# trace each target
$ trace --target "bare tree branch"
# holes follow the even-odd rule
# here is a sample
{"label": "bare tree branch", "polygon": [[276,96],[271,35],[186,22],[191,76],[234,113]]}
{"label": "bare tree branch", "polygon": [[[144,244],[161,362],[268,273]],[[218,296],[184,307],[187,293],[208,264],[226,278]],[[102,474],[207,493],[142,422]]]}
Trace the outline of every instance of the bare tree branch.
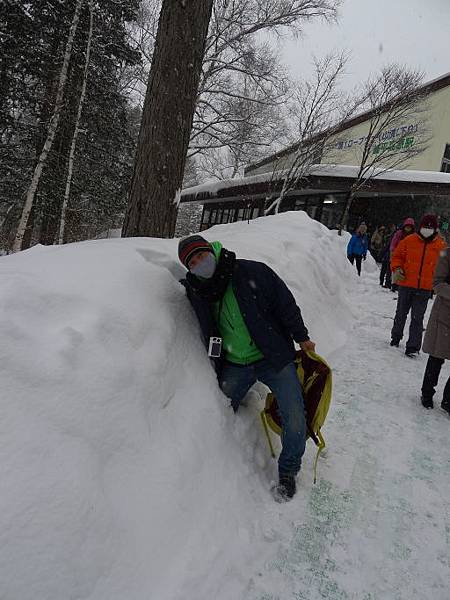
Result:
{"label": "bare tree branch", "polygon": [[[431,138],[428,120],[428,105],[427,100],[429,93],[421,87],[423,73],[396,64],[392,64],[384,68],[378,76],[370,78],[363,86],[361,93],[364,103],[368,109],[367,132],[363,139],[360,152],[357,156],[358,173],[351,188],[348,193],[341,220],[341,227],[346,228],[350,211],[355,194],[365,186],[375,176],[380,175],[388,170],[404,166],[427,149]],[[341,139],[337,144],[346,144]]]}

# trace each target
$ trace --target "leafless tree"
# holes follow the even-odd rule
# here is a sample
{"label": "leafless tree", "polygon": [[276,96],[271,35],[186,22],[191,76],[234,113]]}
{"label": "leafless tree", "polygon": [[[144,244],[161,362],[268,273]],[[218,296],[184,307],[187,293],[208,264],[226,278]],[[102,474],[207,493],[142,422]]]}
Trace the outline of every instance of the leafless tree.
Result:
{"label": "leafless tree", "polygon": [[48,125],[47,136],[36,165],[34,171],[31,183],[27,191],[24,205],[13,245],[13,252],[20,251],[28,222],[33,206],[35,196],[40,180],[42,173],[55,138],[63,106],[64,93],[67,80],[68,70],[69,65],[72,54],[73,45],[79,21],[83,0],[77,0],[70,28],[59,78],[57,92],[52,115]]}
{"label": "leafless tree", "polygon": [[93,32],[94,17],[93,0],[88,0],[89,16],[89,29],[87,41],[85,62],[82,85],[75,123],[74,132],[72,138],[69,155],[68,164],[68,170],[64,196],[62,204],[60,221],[59,226],[59,232],[54,243],[63,244],[66,219],[66,214],[69,201],[73,174],[74,162],[76,148],[78,136],[80,132],[80,122],[86,94],[86,90],[90,60],[91,48]]}
{"label": "leafless tree", "polygon": [[253,154],[253,160],[262,151],[267,153],[277,141],[283,143],[282,121],[279,117],[291,91],[291,83],[274,49],[267,41],[263,43],[261,34],[280,34],[284,31],[298,33],[306,22],[317,18],[334,19],[339,2],[327,0],[220,0],[215,3],[208,38],[190,144],[189,156],[210,155],[212,150],[225,149],[227,161],[235,171],[247,160],[246,155]]}
{"label": "leafless tree", "polygon": [[[202,170],[219,178],[234,176],[249,159],[253,160],[286,144],[286,132],[283,109],[292,92],[292,85],[274,47],[266,37],[286,33],[298,34],[306,22],[321,18],[331,21],[336,18],[340,0],[216,0],[213,8],[196,104],[188,156],[197,160]],[[142,52],[144,71],[152,54],[155,34],[155,13],[160,0],[146,0],[143,4],[141,26],[131,32],[136,46]],[[142,69],[134,69],[133,73],[124,73],[124,85],[130,87],[132,96],[139,98],[145,76]]]}
{"label": "leafless tree", "polygon": [[[285,90],[274,103],[266,97],[258,101],[259,91],[255,88],[254,79],[243,75],[241,80],[243,96],[227,100],[228,107],[223,111],[223,118],[228,115],[228,121],[224,121],[218,132],[219,136],[214,146],[208,141],[206,148],[202,148],[202,141],[197,149],[193,149],[194,140],[191,144],[192,156],[196,158],[200,171],[207,175],[218,179],[233,178],[242,174],[244,167],[250,162],[254,162],[265,155],[286,145],[288,129],[286,119],[284,103],[280,103],[282,98],[287,99],[289,91],[289,86],[285,85]],[[213,127],[219,127],[217,122]]]}
{"label": "leafless tree", "polygon": [[[341,228],[347,229],[350,210],[355,196],[373,177],[386,171],[404,166],[428,147],[430,136],[427,99],[429,92],[421,86],[423,79],[423,73],[395,64],[384,67],[380,74],[371,78],[364,84],[360,94],[361,105],[368,109],[367,130],[355,145],[355,155],[358,167],[357,174],[347,196],[341,219]],[[335,143],[340,147],[354,143],[354,140],[338,139]]]}
{"label": "leafless tree", "polygon": [[138,64],[131,66],[124,66],[120,74],[121,88],[123,92],[127,94],[132,104],[142,108],[145,99],[146,91],[158,27],[158,20],[161,8],[161,0],[143,0],[140,4],[136,20],[129,27],[128,36],[132,46],[141,56],[141,60]]}
{"label": "leafless tree", "polygon": [[292,190],[298,187],[302,179],[308,174],[310,167],[314,164],[320,163],[322,155],[328,146],[332,137],[340,123],[348,118],[356,109],[357,103],[350,101],[340,89],[340,80],[345,72],[345,68],[348,58],[345,53],[330,54],[321,59],[314,58],[314,77],[310,80],[298,83],[295,96],[290,108],[290,116],[295,124],[293,128],[296,140],[291,153],[278,159],[274,164],[270,185],[272,200],[267,208],[265,213],[278,212],[285,196]]}

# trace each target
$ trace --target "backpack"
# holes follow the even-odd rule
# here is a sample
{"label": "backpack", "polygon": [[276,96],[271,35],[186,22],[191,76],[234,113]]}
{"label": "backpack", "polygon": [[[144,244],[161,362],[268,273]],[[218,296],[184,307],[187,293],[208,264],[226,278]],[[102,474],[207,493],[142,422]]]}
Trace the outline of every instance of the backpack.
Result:
{"label": "backpack", "polygon": [[[302,386],[304,399],[307,435],[307,439],[311,437],[318,449],[314,464],[314,483],[316,483],[317,475],[317,463],[320,453],[325,447],[325,441],[322,435],[321,430],[326,418],[331,401],[332,393],[332,373],[331,369],[324,359],[315,353],[300,351],[296,353],[295,362],[297,366],[297,373]],[[275,458],[275,454],[268,429],[281,436],[282,426],[276,398],[271,392],[266,398],[265,406],[261,413],[261,420],[266,434],[272,457]]]}

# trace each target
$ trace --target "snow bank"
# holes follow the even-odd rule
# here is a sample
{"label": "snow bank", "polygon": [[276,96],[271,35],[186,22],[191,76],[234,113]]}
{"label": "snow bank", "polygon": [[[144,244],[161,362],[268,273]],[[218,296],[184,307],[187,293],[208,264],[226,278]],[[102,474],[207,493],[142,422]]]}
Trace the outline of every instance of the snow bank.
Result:
{"label": "snow bank", "polygon": [[[260,396],[256,388],[248,406],[234,416],[218,387],[201,343],[196,319],[178,281],[184,271],[177,260],[175,240],[134,239],[102,240],[51,248],[38,247],[16,255],[0,258],[1,411],[0,462],[2,489],[0,497],[0,597],[5,600],[60,600],[67,597],[101,600],[174,600],[180,598],[237,599],[247,584],[246,574],[263,561],[274,533],[265,529],[265,517],[274,507],[268,489],[277,465],[269,459],[258,419]],[[287,213],[244,223],[216,227],[203,234],[210,240],[219,239],[241,257],[265,261],[276,269],[294,292],[319,351],[328,357],[344,344],[352,316],[349,297],[350,267],[345,257],[345,240],[302,213]]]}

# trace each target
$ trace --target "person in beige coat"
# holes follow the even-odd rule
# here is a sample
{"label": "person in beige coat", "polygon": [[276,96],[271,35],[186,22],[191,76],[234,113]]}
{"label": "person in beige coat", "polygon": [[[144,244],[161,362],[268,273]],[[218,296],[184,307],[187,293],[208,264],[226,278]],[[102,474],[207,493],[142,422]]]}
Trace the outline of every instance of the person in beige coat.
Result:
{"label": "person in beige coat", "polygon": [[[442,367],[446,359],[450,359],[450,249],[443,250],[435,270],[433,282],[433,289],[436,295],[430,316],[423,344],[423,351],[429,355],[422,386],[422,405],[426,408],[433,408],[433,397]],[[450,376],[445,387],[441,407],[450,414]]]}

